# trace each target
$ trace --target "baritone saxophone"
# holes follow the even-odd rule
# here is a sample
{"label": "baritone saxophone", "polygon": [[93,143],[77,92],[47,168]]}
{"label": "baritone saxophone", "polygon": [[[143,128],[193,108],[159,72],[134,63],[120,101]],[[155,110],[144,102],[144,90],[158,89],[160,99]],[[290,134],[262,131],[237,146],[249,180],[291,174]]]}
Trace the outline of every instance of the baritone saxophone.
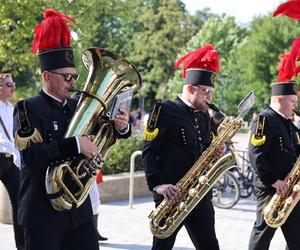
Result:
{"label": "baritone saxophone", "polygon": [[293,168],[289,173],[284,180],[288,185],[288,190],[282,195],[275,193],[272,197],[268,204],[267,204],[263,210],[263,213],[265,221],[268,225],[273,228],[277,228],[283,225],[294,208],[297,204],[300,198],[300,158],[299,156]]}
{"label": "baritone saxophone", "polygon": [[[225,155],[221,158],[215,154],[216,150],[217,149],[231,139],[240,129],[243,123],[243,118],[254,104],[254,95],[252,91],[243,99],[238,108],[238,115],[234,118],[226,117],[218,128],[218,134],[212,143],[203,153],[181,180],[175,185],[180,192],[182,194],[178,203],[172,204],[164,199],[155,210],[150,213],[149,218],[150,229],[153,235],[158,238],[166,238],[173,234],[174,232],[194,208],[203,198],[224,173],[235,165],[235,157],[230,153]],[[220,111],[212,104],[207,105],[215,111]]]}

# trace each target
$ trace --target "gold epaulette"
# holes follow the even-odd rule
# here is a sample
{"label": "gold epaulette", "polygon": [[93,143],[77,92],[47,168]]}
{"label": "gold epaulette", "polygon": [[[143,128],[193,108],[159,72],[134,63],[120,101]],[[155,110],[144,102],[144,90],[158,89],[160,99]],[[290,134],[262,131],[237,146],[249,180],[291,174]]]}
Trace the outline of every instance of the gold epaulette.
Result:
{"label": "gold epaulette", "polygon": [[15,136],[15,145],[18,150],[21,151],[27,148],[32,144],[30,143],[42,143],[43,141],[42,137],[38,129],[34,128],[31,127],[30,124],[27,113],[26,104],[24,100],[17,103],[17,106],[19,118],[20,128],[16,131]]}
{"label": "gold epaulette", "polygon": [[257,120],[256,129],[255,133],[252,135],[251,140],[251,144],[254,146],[260,146],[265,144],[266,140],[266,136],[264,135],[265,117],[263,116],[259,116]]}
{"label": "gold epaulette", "polygon": [[158,119],[161,109],[162,105],[159,103],[157,103],[154,107],[152,112],[148,120],[147,124],[144,129],[144,139],[147,141],[151,141],[156,138],[159,132],[159,130],[157,127],[156,128]]}

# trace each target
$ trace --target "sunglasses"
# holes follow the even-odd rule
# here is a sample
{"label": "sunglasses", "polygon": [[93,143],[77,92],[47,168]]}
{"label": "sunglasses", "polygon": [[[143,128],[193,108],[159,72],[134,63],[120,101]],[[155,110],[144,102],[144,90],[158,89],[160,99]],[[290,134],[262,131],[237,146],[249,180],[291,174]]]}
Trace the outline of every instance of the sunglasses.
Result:
{"label": "sunglasses", "polygon": [[1,85],[0,86],[1,87],[3,87],[5,85],[10,88],[15,87],[16,83],[15,85],[15,82],[9,82],[5,83]]}
{"label": "sunglasses", "polygon": [[206,88],[203,88],[199,86],[194,85],[194,87],[195,87],[201,90],[203,95],[207,97],[212,97],[214,93],[214,90]]}
{"label": "sunglasses", "polygon": [[67,82],[71,82],[73,77],[74,81],[75,79],[75,83],[79,78],[79,75],[77,74],[65,73],[61,73],[50,71],[49,72],[51,73],[63,76],[65,81]]}

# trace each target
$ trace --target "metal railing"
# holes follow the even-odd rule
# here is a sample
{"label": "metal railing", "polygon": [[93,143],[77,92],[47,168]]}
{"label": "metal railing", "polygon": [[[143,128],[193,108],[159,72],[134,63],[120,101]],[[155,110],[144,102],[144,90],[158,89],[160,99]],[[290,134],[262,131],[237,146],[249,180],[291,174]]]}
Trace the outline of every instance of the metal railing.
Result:
{"label": "metal railing", "polygon": [[135,163],[135,158],[140,155],[142,155],[142,151],[136,151],[134,152],[133,152],[130,158],[130,172],[129,189],[129,208],[133,209],[133,204],[134,186],[134,181]]}

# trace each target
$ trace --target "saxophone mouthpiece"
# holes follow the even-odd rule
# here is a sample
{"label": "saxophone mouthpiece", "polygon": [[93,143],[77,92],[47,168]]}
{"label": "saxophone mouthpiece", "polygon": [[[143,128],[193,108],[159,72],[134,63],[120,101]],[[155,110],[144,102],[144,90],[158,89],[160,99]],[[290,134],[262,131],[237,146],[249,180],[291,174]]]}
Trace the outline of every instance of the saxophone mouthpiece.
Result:
{"label": "saxophone mouthpiece", "polygon": [[208,107],[214,111],[219,113],[222,114],[225,118],[226,116],[226,114],[219,109],[215,104],[211,103],[207,103]]}
{"label": "saxophone mouthpiece", "polygon": [[293,110],[293,111],[296,116],[300,116],[300,111],[296,110]]}
{"label": "saxophone mouthpiece", "polygon": [[220,112],[219,108],[214,104],[212,103],[207,103],[208,107],[214,111],[216,112]]}

